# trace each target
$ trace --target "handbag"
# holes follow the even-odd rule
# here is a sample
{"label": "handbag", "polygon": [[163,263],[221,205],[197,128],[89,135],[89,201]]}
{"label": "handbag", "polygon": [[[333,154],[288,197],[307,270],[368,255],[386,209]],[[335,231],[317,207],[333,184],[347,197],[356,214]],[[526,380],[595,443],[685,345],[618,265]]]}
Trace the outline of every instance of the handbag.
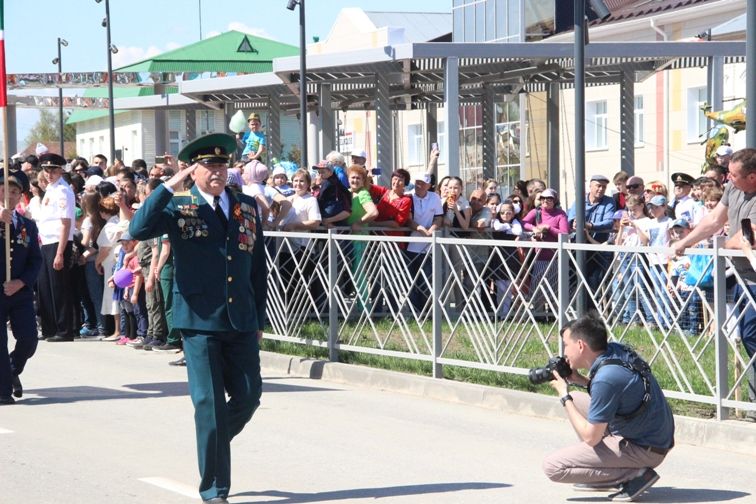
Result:
{"label": "handbag", "polygon": [[713,287],[713,262],[711,256],[701,255],[695,255],[690,257],[690,266],[685,277],[685,284],[692,286],[696,286],[697,285],[702,288],[708,288]]}

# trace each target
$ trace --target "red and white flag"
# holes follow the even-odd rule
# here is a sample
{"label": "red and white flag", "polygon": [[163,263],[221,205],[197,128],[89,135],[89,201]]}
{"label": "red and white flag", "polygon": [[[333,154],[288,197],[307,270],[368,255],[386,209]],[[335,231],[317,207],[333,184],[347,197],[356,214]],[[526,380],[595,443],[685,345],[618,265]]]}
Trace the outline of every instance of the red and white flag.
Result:
{"label": "red and white flag", "polygon": [[6,72],[5,55],[4,32],[4,0],[0,0],[0,107],[7,107],[7,81]]}

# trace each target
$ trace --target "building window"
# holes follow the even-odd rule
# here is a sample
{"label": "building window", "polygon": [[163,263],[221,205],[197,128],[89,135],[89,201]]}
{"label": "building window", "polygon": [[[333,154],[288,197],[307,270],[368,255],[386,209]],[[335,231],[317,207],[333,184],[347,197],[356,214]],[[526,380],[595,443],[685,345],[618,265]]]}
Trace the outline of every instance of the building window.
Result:
{"label": "building window", "polygon": [[645,140],[644,135],[644,103],[642,95],[636,95],[634,98],[634,141],[636,146],[640,146],[644,144]]}
{"label": "building window", "polygon": [[169,151],[171,155],[175,157],[177,156],[181,146],[180,139],[178,131],[169,131]]}
{"label": "building window", "polygon": [[181,147],[181,132],[184,128],[182,119],[182,115],[180,111],[170,111],[169,116],[169,153],[176,157]]}
{"label": "building window", "polygon": [[199,118],[199,122],[198,129],[201,135],[205,135],[214,132],[214,111],[204,110],[200,111]]}
{"label": "building window", "polygon": [[[508,42],[520,42],[520,0],[454,0],[452,5],[453,23],[453,42],[487,42],[491,41]],[[552,5],[553,0],[530,0],[547,5]]]}
{"label": "building window", "polygon": [[423,132],[423,128],[422,124],[410,124],[407,128],[408,154],[408,165],[422,165],[424,161]]}
{"label": "building window", "polygon": [[707,102],[707,96],[706,87],[697,87],[688,89],[687,96],[687,129],[688,143],[697,142],[701,136],[705,135],[707,130],[707,121],[701,108]]}
{"label": "building window", "polygon": [[607,149],[607,102],[603,100],[602,101],[590,102],[586,103],[585,145],[588,150]]}

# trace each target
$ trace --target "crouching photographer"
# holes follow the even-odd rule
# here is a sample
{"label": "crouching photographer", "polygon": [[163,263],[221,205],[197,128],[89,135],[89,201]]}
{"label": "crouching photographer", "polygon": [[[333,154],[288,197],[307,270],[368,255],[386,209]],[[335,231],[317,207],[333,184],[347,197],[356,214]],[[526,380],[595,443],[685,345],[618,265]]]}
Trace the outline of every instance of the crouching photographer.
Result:
{"label": "crouching photographer", "polygon": [[[609,497],[611,501],[630,502],[651,487],[659,478],[653,468],[659,466],[674,444],[674,422],[671,410],[647,363],[628,347],[618,343],[608,343],[606,329],[601,321],[591,317],[582,317],[565,325],[561,331],[564,348],[564,357],[572,373],[552,365],[552,386],[557,392],[568,417],[581,442],[561,449],[547,456],[543,463],[544,472],[551,481],[574,484],[574,489],[613,492]],[[569,392],[569,384],[587,387],[588,392]],[[577,369],[589,369],[588,378],[580,374]]]}

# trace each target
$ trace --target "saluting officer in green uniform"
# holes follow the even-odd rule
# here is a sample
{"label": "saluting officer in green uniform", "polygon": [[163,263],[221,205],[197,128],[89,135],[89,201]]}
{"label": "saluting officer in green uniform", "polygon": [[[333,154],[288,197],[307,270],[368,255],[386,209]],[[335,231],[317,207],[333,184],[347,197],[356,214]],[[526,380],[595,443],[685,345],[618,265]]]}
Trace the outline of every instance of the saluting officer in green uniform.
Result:
{"label": "saluting officer in green uniform", "polygon": [[[234,138],[225,134],[212,134],[197,139],[186,146],[178,155],[179,160],[189,163],[189,167],[181,170],[150,194],[131,221],[129,232],[136,239],[142,240],[168,234],[173,251],[175,273],[173,286],[174,296],[173,324],[181,332],[187,365],[190,396],[194,405],[199,468],[201,476],[200,495],[205,503],[226,504],[230,486],[230,440],[240,433],[259,405],[262,388],[259,353],[259,343],[265,321],[267,276],[261,221],[253,198],[226,188],[227,172],[230,156],[237,146]],[[192,190],[183,192],[186,177],[194,179]]]}

